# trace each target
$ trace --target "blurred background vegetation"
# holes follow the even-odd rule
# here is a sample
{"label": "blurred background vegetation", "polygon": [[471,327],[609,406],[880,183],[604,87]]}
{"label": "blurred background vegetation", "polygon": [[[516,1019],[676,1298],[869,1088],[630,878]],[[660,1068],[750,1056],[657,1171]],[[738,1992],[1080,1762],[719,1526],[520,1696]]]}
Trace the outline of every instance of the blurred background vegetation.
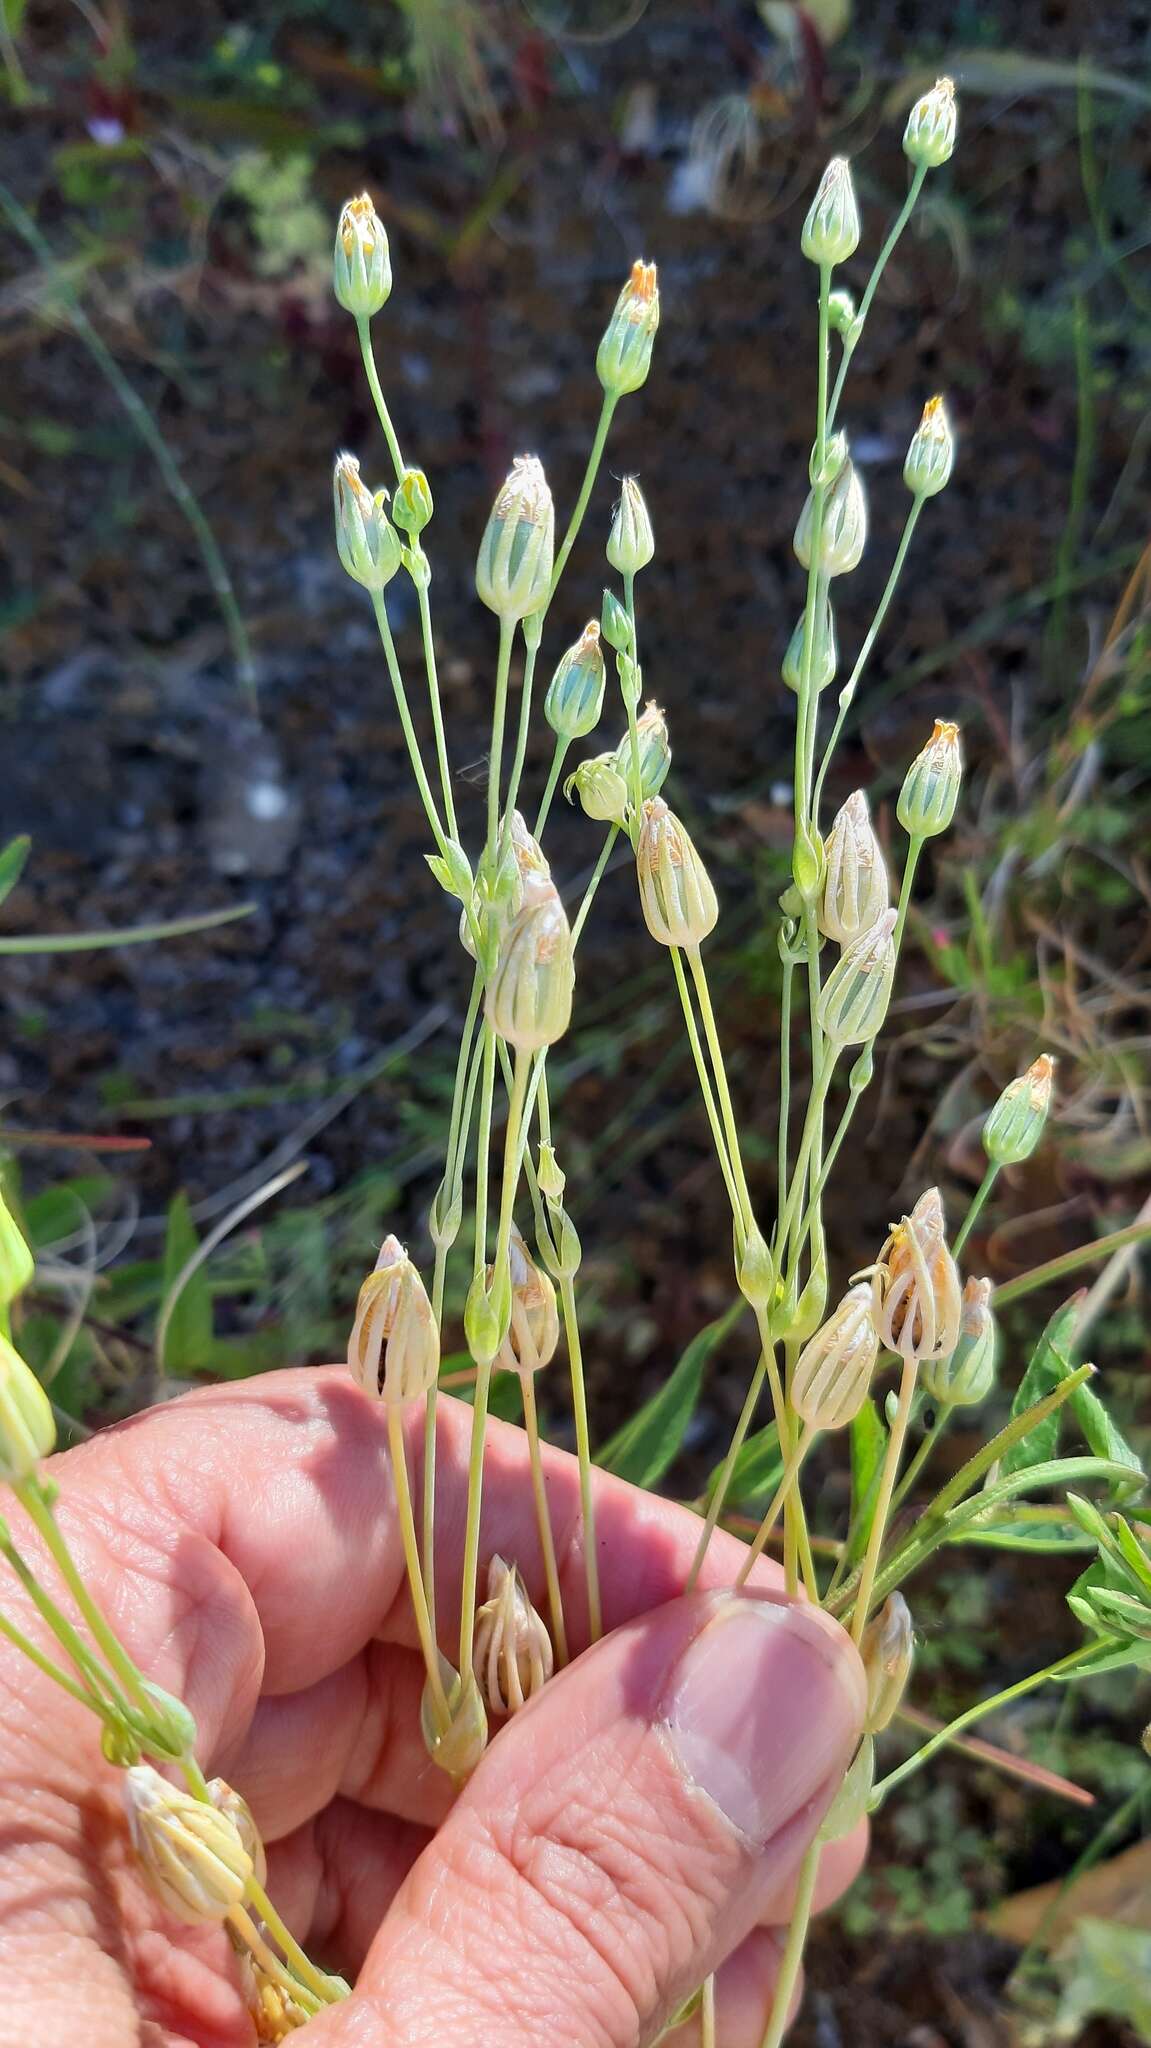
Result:
{"label": "blurred background vegetation", "polygon": [[[383,474],[351,327],[329,296],[330,244],[339,203],[366,184],[391,233],[396,289],[376,328],[381,368],[405,446],[430,474],[436,636],[463,814],[479,817],[494,642],[470,575],[490,496],[514,452],[541,454],[561,508],[571,503],[598,408],[593,349],[631,259],[658,260],[665,311],[650,385],[618,413],[608,467],[641,475],[659,550],[639,589],[646,678],[673,729],[672,798],[703,843],[726,908],[710,957],[756,1178],[770,1200],[779,975],[771,913],[787,874],[791,713],[777,670],[803,595],[789,540],[803,491],[814,384],[812,273],[797,250],[805,199],[830,152],[852,155],[871,249],[905,188],[902,112],[940,70],[959,82],[962,140],[890,267],[850,384],[846,422],[871,486],[873,540],[840,622],[848,640],[867,625],[902,523],[901,456],[926,396],[945,391],[962,438],[955,481],[923,523],[832,791],[866,785],[884,834],[904,766],[940,714],[961,719],[971,771],[961,822],[924,867],[872,1108],[830,1202],[835,1276],[866,1264],[903,1199],[938,1178],[957,1212],[980,1175],[980,1113],[1041,1046],[1060,1055],[1059,1109],[1041,1153],[1001,1184],[976,1236],[976,1266],[999,1280],[1150,1212],[1151,728],[1151,228],[1151,10],[1035,0],[964,5],[716,0],[252,0],[248,6],[0,0],[0,362],[3,834],[31,836],[27,865],[5,876],[1,1145],[40,1258],[22,1338],[78,1432],[193,1379],[339,1355],[357,1284],[386,1228],[423,1250],[466,979],[425,848],[368,609],[339,569],[330,532],[329,459],[344,444]],[[1002,1989],[1015,1954],[984,1917],[993,1901],[1141,1846],[1149,1779],[1128,1697],[1032,1703],[1001,1737],[1094,1793],[1095,1811],[955,1759],[890,1820],[835,1942],[817,1951],[804,2043],[858,2045],[1148,2039],[1149,1861],[1092,1912],[1146,1947],[1081,1935],[1011,2003]],[[681,1029],[623,873],[598,898],[556,1093],[561,1154],[584,1243],[596,1427],[604,1440],[730,1297],[727,1226]],[[1057,1651],[1068,1624],[1058,1571],[991,1555],[978,1573],[939,1570],[921,1596],[922,1701],[944,1714]],[[1092,1346],[1123,1424],[1148,1447],[1146,1306],[1135,1258],[1112,1263],[1092,1302]],[[715,1353],[672,1485],[691,1492],[724,1446],[749,1368],[746,1332]],[[612,491],[605,479],[555,606],[546,662],[597,612]],[[240,919],[155,943],[59,951],[61,938],[251,907]],[[560,806],[552,862],[576,893],[599,849],[594,830]],[[1006,1386],[1035,1316],[1006,1319]],[[417,623],[394,585],[401,649]]]}

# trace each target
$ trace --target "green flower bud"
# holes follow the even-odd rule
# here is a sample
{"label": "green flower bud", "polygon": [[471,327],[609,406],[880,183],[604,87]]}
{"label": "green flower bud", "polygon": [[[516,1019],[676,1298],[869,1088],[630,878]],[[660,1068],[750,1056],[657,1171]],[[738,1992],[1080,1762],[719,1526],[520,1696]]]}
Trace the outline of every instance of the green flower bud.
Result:
{"label": "green flower bud", "polygon": [[903,151],[913,163],[938,168],[950,158],[955,146],[957,123],[955,86],[950,78],[944,77],[937,80],[932,90],[920,98],[911,109],[903,138]]}
{"label": "green flower bud", "polygon": [[445,1180],[441,1180],[431,1204],[429,1215],[429,1233],[433,1243],[439,1251],[446,1253],[456,1241],[462,1224],[462,1192],[458,1187],[453,1191],[448,1190]]}
{"label": "green flower bud", "polygon": [[656,266],[637,259],[621,292],[597,352],[596,364],[597,376],[606,393],[618,397],[633,392],[641,387],[648,377],[655,335],[658,328],[660,308]]}
{"label": "green flower bud", "polygon": [[368,193],[363,193],[345,204],[340,215],[334,247],[334,291],[339,303],[356,318],[370,318],[382,308],[390,295],[392,282],[388,237]]}
{"label": "green flower bud", "polygon": [[427,477],[423,471],[409,467],[405,469],[395,491],[392,501],[392,517],[397,528],[413,538],[419,535],[429,523],[433,515],[433,501]]}
{"label": "green flower bud", "polygon": [[984,1149],[990,1161],[1000,1167],[1020,1163],[1030,1157],[1038,1145],[1050,1110],[1055,1064],[1053,1057],[1045,1053],[1036,1059],[1025,1073],[1007,1085],[986,1119],[982,1133]]}
{"label": "green flower bud", "polygon": [[585,628],[580,640],[572,645],[560,659],[545,696],[544,711],[548,723],[559,736],[568,741],[585,736],[593,730],[601,715],[606,678],[599,623],[591,619]]}
{"label": "green flower bud", "polygon": [[902,1595],[895,1591],[865,1627],[859,1647],[867,1682],[866,1734],[874,1735],[886,1728],[894,1717],[905,1691],[914,1656],[914,1640],[911,1616]]}
{"label": "green flower bud", "polygon": [[254,1867],[234,1820],[211,1804],[165,1781],[151,1765],[138,1764],[125,1771],[123,1781],[124,1799],[133,1848],[154,1894],[173,1917],[188,1925],[220,1923],[243,1901]]}
{"label": "green flower bud", "polygon": [[469,1671],[462,1681],[442,1653],[439,1658],[440,1672],[448,1702],[450,1719],[446,1728],[439,1726],[430,1681],[425,1683],[421,1705],[421,1730],[429,1758],[458,1784],[465,1782],[477,1765],[489,1740],[487,1716],[474,1672]]}
{"label": "green flower bud", "polygon": [[583,762],[564,782],[564,792],[570,803],[574,791],[587,817],[597,821],[622,825],[626,817],[628,801],[627,784],[616,766],[614,754],[604,753]]}
{"label": "green flower bud", "polygon": [[641,906],[650,933],[659,943],[670,946],[696,946],[711,932],[718,918],[718,902],[705,867],[685,827],[659,796],[643,802],[643,820],[635,851]]}
{"label": "green flower bud", "polygon": [[845,948],[825,983],[818,1005],[818,1023],[833,1046],[865,1043],[878,1033],[889,1005],[893,985],[896,961],[893,934],[898,914],[890,909]]}
{"label": "green flower bud", "polygon": [[635,477],[625,477],[622,481],[620,499],[616,509],[606,549],[608,564],[625,576],[637,574],[651,562],[655,551],[654,535],[645,501]]}
{"label": "green flower bud", "polygon": [[909,445],[903,472],[906,487],[917,498],[929,498],[941,492],[949,481],[953,469],[955,450],[954,437],[943,399],[937,395],[927,402],[919,425]]}
{"label": "green flower bud", "polygon": [[795,1365],[790,1399],[798,1415],[812,1427],[824,1430],[845,1427],[861,1409],[868,1392],[878,1356],[879,1341],[874,1322],[871,1284],[862,1281],[851,1288],[831,1315],[804,1346]]}
{"label": "green flower bud", "polygon": [[35,1266],[33,1255],[1,1192],[0,1194],[0,1309],[5,1309],[24,1292],[33,1278]]}
{"label": "green flower bud", "polygon": [[604,589],[600,625],[603,638],[617,652],[628,653],[632,645],[632,631],[630,619],[626,610],[613,593]]}
{"label": "green flower bud", "polygon": [[796,1303],[788,1318],[786,1336],[795,1342],[803,1345],[814,1333],[822,1322],[826,1308],[828,1288],[825,1254],[821,1250]]}
{"label": "green flower bud", "polygon": [[139,1737],[119,1720],[104,1722],[100,1738],[101,1751],[106,1761],[116,1769],[124,1770],[139,1763],[142,1751]]}
{"label": "green flower bud", "polygon": [[863,1740],[819,1828],[818,1839],[826,1844],[849,1836],[866,1816],[874,1784],[875,1764],[875,1746],[873,1737],[866,1735]]}
{"label": "green flower bud", "polygon": [[833,158],[827,165],[805,221],[801,237],[801,249],[808,259],[822,266],[833,266],[847,260],[857,249],[861,233],[860,218],[849,161],[845,158]]}
{"label": "green flower bud", "polygon": [[558,1201],[552,1200],[549,1204],[548,1230],[539,1237],[538,1247],[542,1261],[551,1275],[558,1280],[574,1278],[582,1261],[582,1248],[578,1233],[567,1212]]}
{"label": "green flower bud", "polygon": [[553,1145],[545,1141],[540,1141],[536,1184],[546,1200],[560,1202],[566,1185],[566,1176],[559,1166]]}
{"label": "green flower bud", "polygon": [[[811,659],[811,684],[817,693],[822,692],[835,678],[838,666],[837,643],[833,611],[829,600],[825,595],[821,612],[817,614],[815,638]],[[786,652],[782,667],[782,679],[788,688],[798,693],[802,684],[806,620],[806,613],[799,618]]]}
{"label": "green flower bud", "polygon": [[828,308],[830,329],[846,340],[851,337],[857,318],[856,302],[851,292],[843,288],[838,288],[829,294]]}
{"label": "green flower bud", "polygon": [[737,1255],[737,1278],[740,1291],[753,1309],[764,1310],[775,1300],[776,1278],[774,1264],[768,1244],[759,1228],[754,1225],[747,1235],[742,1257]]}
{"label": "green flower bud", "polygon": [[534,1373],[550,1363],[559,1345],[560,1327],[555,1290],[551,1280],[532,1260],[522,1237],[513,1224],[509,1246],[511,1297],[510,1322],[502,1344],[494,1362],[497,1368],[521,1373]]}
{"label": "green flower bud", "polygon": [[361,480],[358,460],[345,452],[337,458],[334,471],[334,500],[337,546],[340,560],[348,575],[374,594],[382,591],[401,566],[401,543],[385,512],[386,493],[371,494]]}
{"label": "green flower bud", "polygon": [[464,1333],[470,1355],[477,1364],[492,1364],[498,1355],[505,1333],[502,1319],[489,1287],[486,1270],[476,1273],[469,1287],[464,1310]]}
{"label": "green flower bud", "polygon": [[825,858],[823,845],[819,834],[805,826],[799,826],[796,832],[793,846],[792,871],[796,888],[804,902],[814,899],[822,890],[825,872]]}
{"label": "green flower bud", "polygon": [[828,437],[821,462],[817,443],[813,445],[809,459],[809,482],[814,487],[821,484],[826,487],[833,483],[848,458],[849,448],[846,434],[841,430]]}
{"label": "green flower bud", "polygon": [[890,895],[885,859],[871,823],[866,796],[858,790],[849,797],[837,813],[826,843],[826,869],[817,921],[821,932],[842,946],[850,944],[877,921],[889,905]]}
{"label": "green flower bud", "polygon": [[143,1680],[143,1688],[150,1700],[149,1731],[145,1746],[149,1754],[172,1760],[193,1756],[197,1737],[197,1726],[193,1715],[183,1701],[148,1680]]}
{"label": "green flower bud", "polygon": [[931,738],[908,769],[897,803],[897,819],[913,840],[936,836],[949,828],[955,813],[962,779],[963,763],[959,726],[952,722],[936,720]]}
{"label": "green flower bud", "polygon": [[[868,523],[866,497],[862,481],[852,461],[848,459],[843,463],[826,498],[819,538],[819,570],[824,576],[833,577],[849,573],[857,567],[866,544]],[[815,494],[813,490],[807,498],[796,527],[793,542],[794,551],[803,568],[810,568],[814,528]]]}
{"label": "green flower bud", "polygon": [[959,1341],[948,1358],[924,1362],[921,1378],[925,1393],[938,1404],[949,1407],[974,1406],[982,1402],[994,1384],[996,1370],[997,1328],[990,1304],[993,1283],[988,1279],[969,1278],[963,1292]]}
{"label": "green flower bud", "polygon": [[50,1400],[36,1376],[7,1339],[0,1335],[0,1483],[18,1485],[33,1475],[39,1462],[54,1450],[56,1431]]}
{"label": "green flower bud", "polygon": [[541,462],[535,456],[517,457],[495,501],[487,523],[477,559],[476,586],[481,600],[502,619],[518,620],[543,608],[549,594],[554,560],[554,505]]}
{"label": "green flower bud", "polygon": [[[657,797],[666,779],[671,765],[671,751],[666,720],[660,706],[651,700],[637,720],[637,737],[639,745],[641,798]],[[614,765],[630,791],[632,768],[631,736],[626,732],[614,750]]]}
{"label": "green flower bud", "polygon": [[554,888],[544,900],[528,903],[515,917],[502,938],[494,975],[486,998],[486,1014],[497,1034],[520,1051],[537,1051],[561,1038],[570,1020],[574,982],[573,950],[569,922]]}
{"label": "green flower bud", "polygon": [[382,1245],[375,1268],[361,1286],[346,1359],[351,1376],[362,1389],[388,1405],[402,1405],[426,1392],[437,1380],[440,1362],[440,1336],[434,1313],[418,1271],[395,1236],[390,1234]]}

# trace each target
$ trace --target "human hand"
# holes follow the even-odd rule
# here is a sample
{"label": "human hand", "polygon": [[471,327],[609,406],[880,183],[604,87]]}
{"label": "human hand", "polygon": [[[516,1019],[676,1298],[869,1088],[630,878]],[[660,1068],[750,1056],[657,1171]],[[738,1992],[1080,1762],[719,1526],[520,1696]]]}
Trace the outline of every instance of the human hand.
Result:
{"label": "human hand", "polygon": [[[720,2048],[756,2048],[765,2026],[796,1870],[857,1742],[865,1703],[862,1672],[843,1632],[815,1610],[785,1601],[774,1566],[760,1566],[745,1599],[724,1596],[744,1553],[734,1539],[715,1535],[697,1594],[682,1599],[699,1523],[677,1507],[597,1474],[597,1523],[607,1636],[503,1729],[461,1795],[425,1756],[418,1729],[423,1675],[393,1511],[384,1415],[334,1367],[206,1390],[136,1418],[48,1465],[63,1488],[57,1514],[86,1579],[138,1666],[188,1703],[199,1725],[199,1761],[246,1796],[269,1846],[269,1894],[312,1955],[359,1976],[354,1996],[300,2030],[304,2048],[630,2048],[649,2041],[707,1972],[717,1969]],[[0,1643],[0,1909],[6,1944],[0,2048],[252,2048],[254,2037],[225,1931],[171,1923],[136,1875],[115,1770],[102,1759],[96,1720]],[[489,1425],[482,1548],[517,1561],[537,1604],[544,1604],[525,1442],[518,1430]],[[455,1567],[462,1541],[470,1410],[446,1399],[440,1406],[436,1601],[447,1651],[459,1626]],[[548,1484],[573,1652],[587,1643],[576,1463],[548,1451]],[[860,1833],[823,1851],[816,1902],[828,1902],[852,1880],[863,1852]],[[423,1411],[413,1417],[409,1462],[417,1480]],[[670,2037],[678,2048],[698,2039],[698,2021]]]}

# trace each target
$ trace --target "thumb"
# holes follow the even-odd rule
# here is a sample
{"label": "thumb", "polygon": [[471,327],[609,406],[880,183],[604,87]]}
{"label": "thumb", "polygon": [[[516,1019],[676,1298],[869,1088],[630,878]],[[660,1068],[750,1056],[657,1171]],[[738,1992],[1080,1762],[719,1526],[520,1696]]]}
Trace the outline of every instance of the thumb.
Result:
{"label": "thumb", "polygon": [[637,2048],[744,1937],[794,1874],[849,1761],[860,1733],[865,1702],[862,1668],[843,1630],[816,1609],[772,1594],[741,1597],[726,1593],[682,1597],[618,1630],[557,1678],[496,1739],[438,1834],[410,1872],[374,1941],[352,2000],[312,2023],[317,2048],[527,2048]]}

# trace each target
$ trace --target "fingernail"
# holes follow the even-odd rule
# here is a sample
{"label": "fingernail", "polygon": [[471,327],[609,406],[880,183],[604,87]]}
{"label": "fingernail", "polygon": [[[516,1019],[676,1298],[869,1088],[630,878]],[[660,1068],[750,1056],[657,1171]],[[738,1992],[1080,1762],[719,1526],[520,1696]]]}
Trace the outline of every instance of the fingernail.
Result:
{"label": "fingernail", "polygon": [[728,1599],[691,1643],[672,1678],[666,1712],[667,1733],[684,1774],[720,1808],[731,1824],[756,1846],[765,1846],[848,1761],[860,1734],[865,1706],[865,1689],[860,1664],[842,1630],[812,1609],[769,1599]]}

